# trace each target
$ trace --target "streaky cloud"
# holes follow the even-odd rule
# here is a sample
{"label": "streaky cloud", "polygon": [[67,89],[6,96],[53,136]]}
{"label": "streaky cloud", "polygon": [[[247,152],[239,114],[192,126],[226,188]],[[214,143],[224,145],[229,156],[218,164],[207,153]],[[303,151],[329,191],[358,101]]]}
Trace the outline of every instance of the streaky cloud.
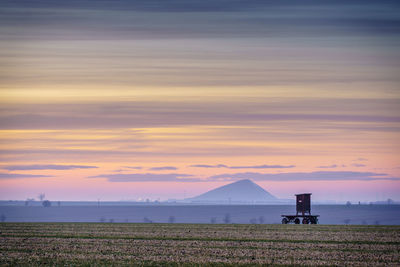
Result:
{"label": "streaky cloud", "polygon": [[40,175],[24,174],[6,173],[0,173],[0,179],[16,179],[33,178],[46,178],[53,177],[55,176],[44,175]]}
{"label": "streaky cloud", "polygon": [[140,166],[122,166],[122,168],[126,168],[131,169],[140,170],[143,168]]}
{"label": "streaky cloud", "polygon": [[265,165],[267,164],[262,165],[258,165],[240,166],[230,166],[222,164],[214,165],[198,164],[196,165],[190,165],[190,167],[203,168],[219,168],[238,169],[264,169],[283,168],[293,168],[296,166],[294,165]]}
{"label": "streaky cloud", "polygon": [[307,172],[286,173],[270,174],[266,173],[250,172],[227,174],[222,174],[209,177],[210,180],[215,179],[228,179],[232,180],[243,179],[250,179],[258,181],[344,181],[353,180],[366,181],[387,180],[391,180],[396,181],[400,180],[400,178],[394,177],[388,177],[388,174],[383,173],[365,172],[339,171],[319,171],[305,173]]}
{"label": "streaky cloud", "polygon": [[154,171],[170,170],[175,170],[179,169],[177,167],[169,166],[165,166],[161,167],[153,167],[148,169]]}
{"label": "streaky cloud", "polygon": [[79,165],[59,165],[55,164],[43,165],[36,164],[34,165],[11,165],[2,167],[2,168],[10,171],[21,170],[62,170],[81,169],[87,169],[98,168],[97,166]]}
{"label": "streaky cloud", "polygon": [[125,170],[123,169],[114,169],[116,170],[112,170],[112,172],[122,172]]}
{"label": "streaky cloud", "polygon": [[[36,39],[46,37],[69,39],[77,35],[86,39],[95,39],[104,36],[113,39],[127,38],[131,39],[148,38],[172,38],[176,39],[208,37],[229,38],[292,36],[333,36],[337,37],[350,36],[354,32],[359,32],[359,35],[376,35],[383,36],[397,33],[398,20],[387,16],[391,13],[381,11],[383,5],[378,3],[385,2],[387,9],[396,8],[395,1],[328,1],[301,1],[302,8],[298,7],[298,1],[193,1],[174,0],[170,1],[157,0],[153,1],[122,1],[63,1],[63,5],[56,1],[39,1],[40,5],[34,1],[2,1],[3,14],[1,21],[7,27],[16,27],[16,31],[13,35],[9,33],[2,38],[10,37],[24,39]],[[63,36],[52,31],[53,28],[60,30],[66,28],[72,31],[72,36]],[[35,27],[42,27],[41,35],[35,36]],[[21,25],[31,30],[27,32],[21,30]],[[20,16],[25,12],[29,12],[29,17]],[[83,23],[88,20],[93,21],[93,25]],[[370,10],[381,10],[374,13]],[[370,20],[371,13],[375,16]]]}
{"label": "streaky cloud", "polygon": [[[338,114],[301,114],[303,113],[290,114],[278,113],[274,114],[264,113],[253,114],[246,110],[243,112],[237,112],[240,110],[234,110],[229,114],[217,110],[213,110],[208,112],[194,109],[192,113],[183,116],[179,108],[168,112],[160,111],[150,111],[145,108],[139,111],[141,115],[133,118],[125,116],[127,114],[117,114],[114,116],[104,116],[101,114],[93,114],[90,116],[83,116],[67,109],[63,115],[53,114],[44,115],[32,113],[28,114],[0,114],[0,129],[40,129],[48,127],[53,127],[53,129],[81,129],[87,127],[104,127],[105,125],[109,128],[134,127],[141,127],[164,126],[169,124],[182,125],[190,125],[195,119],[199,125],[209,125],[211,120],[215,126],[219,124],[226,125],[233,123],[239,123],[242,125],[254,125],[261,122],[296,121],[307,121],[311,122],[332,121],[336,122],[389,123],[400,123],[400,116],[374,115]],[[398,128],[391,128],[390,131],[398,131]],[[215,108],[204,105],[208,109]]]}
{"label": "streaky cloud", "polygon": [[142,174],[138,173],[134,173],[130,174],[106,174],[94,176],[90,176],[87,178],[107,178],[109,182],[196,182],[205,181],[197,178],[193,178],[192,179],[193,175],[187,174],[172,173],[168,174],[164,174],[146,173]]}
{"label": "streaky cloud", "polygon": [[364,172],[340,171],[320,171],[314,172],[305,173],[307,172],[286,173],[270,174],[254,172],[250,172],[227,174],[223,174],[211,176],[204,179],[197,178],[191,174],[170,173],[168,174],[146,173],[142,174],[141,173],[121,174],[105,174],[93,176],[89,176],[88,178],[107,178],[109,182],[209,182],[232,181],[243,179],[250,179],[256,181],[347,181],[351,180],[366,181],[387,180],[398,181],[400,178],[394,177],[389,177],[386,173]]}
{"label": "streaky cloud", "polygon": [[353,161],[368,161],[368,159],[360,157],[361,158],[357,158],[356,160]]}
{"label": "streaky cloud", "polygon": [[294,165],[256,165],[252,166],[231,166],[227,168],[234,169],[263,169],[280,168],[293,168],[296,166]]}
{"label": "streaky cloud", "polygon": [[319,168],[336,168],[339,166],[335,164],[332,165],[320,166],[316,167]]}
{"label": "streaky cloud", "polygon": [[223,164],[214,165],[200,164],[194,164],[196,165],[191,165],[188,167],[204,168],[228,168],[228,166]]}
{"label": "streaky cloud", "polygon": [[364,164],[355,163],[351,165],[354,167],[366,167],[366,165]]}

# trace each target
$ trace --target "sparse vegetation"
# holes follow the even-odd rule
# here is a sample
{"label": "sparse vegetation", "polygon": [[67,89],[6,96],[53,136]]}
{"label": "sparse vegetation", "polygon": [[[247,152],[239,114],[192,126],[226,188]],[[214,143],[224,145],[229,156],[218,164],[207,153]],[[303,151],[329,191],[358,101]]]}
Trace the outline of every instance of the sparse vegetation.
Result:
{"label": "sparse vegetation", "polygon": [[226,225],[227,224],[231,223],[231,217],[229,213],[227,215],[226,213],[223,219],[223,221]]}
{"label": "sparse vegetation", "polygon": [[41,200],[39,201],[43,201],[45,198],[45,194],[44,193],[40,193],[38,196],[38,198]]}
{"label": "sparse vegetation", "polygon": [[175,223],[175,219],[176,220],[174,216],[170,216],[168,219],[168,223]]}
{"label": "sparse vegetation", "polygon": [[42,203],[43,207],[51,207],[51,202],[48,200],[44,200]]}
{"label": "sparse vegetation", "polygon": [[190,266],[194,264],[221,265],[289,265],[331,265],[344,266],[348,265],[367,266],[398,266],[400,259],[400,226],[350,225],[263,225],[211,224],[171,224],[77,223],[1,223],[0,228],[0,265],[34,266],[39,265],[111,265],[115,266],[126,265],[163,265],[174,266],[181,265]]}

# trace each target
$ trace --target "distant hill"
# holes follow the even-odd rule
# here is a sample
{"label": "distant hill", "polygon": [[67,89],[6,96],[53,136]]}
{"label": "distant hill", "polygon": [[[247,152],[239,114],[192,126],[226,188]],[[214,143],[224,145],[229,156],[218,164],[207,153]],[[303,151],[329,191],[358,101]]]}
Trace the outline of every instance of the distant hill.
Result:
{"label": "distant hill", "polygon": [[245,179],[226,185],[217,188],[212,190],[193,198],[187,199],[185,200],[190,202],[207,203],[269,203],[280,202],[277,198],[265,190],[261,187],[250,180]]}

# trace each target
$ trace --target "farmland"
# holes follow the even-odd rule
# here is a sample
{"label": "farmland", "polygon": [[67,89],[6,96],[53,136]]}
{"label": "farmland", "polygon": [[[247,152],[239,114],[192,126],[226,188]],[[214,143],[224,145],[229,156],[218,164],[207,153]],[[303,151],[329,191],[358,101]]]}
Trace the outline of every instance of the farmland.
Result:
{"label": "farmland", "polygon": [[203,264],[215,266],[233,265],[261,265],[265,264],[276,265],[321,265],[398,266],[400,262],[400,226],[344,225],[279,225],[197,224],[147,224],[113,223],[0,223],[0,265],[67,265],[169,265],[174,266],[179,265],[190,266],[194,264]]}

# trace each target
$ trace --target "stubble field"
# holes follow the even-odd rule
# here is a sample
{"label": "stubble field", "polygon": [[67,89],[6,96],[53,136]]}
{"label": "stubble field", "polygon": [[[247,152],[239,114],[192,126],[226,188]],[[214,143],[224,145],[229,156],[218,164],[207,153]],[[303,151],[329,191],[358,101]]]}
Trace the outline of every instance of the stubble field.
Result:
{"label": "stubble field", "polygon": [[208,265],[214,266],[237,265],[311,265],[400,266],[400,226],[290,225],[185,224],[159,224],[81,223],[0,223],[0,266],[70,265],[112,265],[116,266],[127,265],[160,265],[179,266]]}

